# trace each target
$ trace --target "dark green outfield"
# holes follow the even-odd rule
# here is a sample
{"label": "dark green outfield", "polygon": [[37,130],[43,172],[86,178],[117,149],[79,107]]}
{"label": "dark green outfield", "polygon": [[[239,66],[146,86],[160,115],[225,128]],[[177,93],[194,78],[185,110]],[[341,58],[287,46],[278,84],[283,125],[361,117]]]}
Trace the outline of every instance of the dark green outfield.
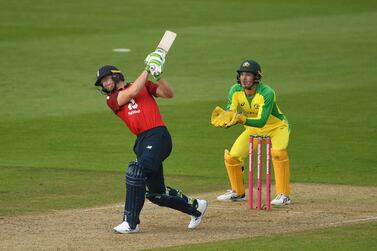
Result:
{"label": "dark green outfield", "polygon": [[[0,1],[0,74],[1,78],[0,119],[0,217],[58,209],[88,207],[122,202],[124,194],[123,176],[128,162],[135,157],[131,151],[134,138],[104,104],[104,98],[92,87],[98,66],[111,63],[119,66],[130,80],[135,79],[143,68],[143,61],[146,54],[154,49],[165,29],[171,29],[179,34],[168,56],[165,75],[175,90],[175,99],[159,101],[164,119],[172,134],[174,143],[173,153],[165,164],[167,183],[193,193],[226,189],[228,184],[222,159],[224,148],[229,148],[242,129],[240,126],[225,130],[211,127],[209,123],[210,112],[217,105],[225,106],[227,92],[234,80],[235,72],[241,61],[247,58],[254,58],[261,63],[264,74],[264,81],[276,90],[279,106],[293,125],[289,149],[292,165],[292,181],[375,186],[377,178],[376,164],[377,134],[376,102],[377,80],[376,59],[377,51],[377,1],[370,1],[225,1],[159,1],[111,1],[86,0],[54,1],[49,0],[27,1]],[[130,53],[114,53],[113,48],[131,48]]]}
{"label": "dark green outfield", "polygon": [[260,237],[249,239],[230,240],[218,242],[196,245],[189,245],[171,248],[153,249],[154,250],[181,251],[188,250],[213,251],[217,250],[226,251],[247,251],[251,250],[266,251],[289,251],[293,250],[318,251],[351,251],[356,250],[371,251],[376,250],[377,241],[375,237],[377,233],[377,223],[372,223],[368,224],[361,224],[349,226],[325,229],[314,230],[297,233],[292,233],[280,235],[274,235],[267,237]]}

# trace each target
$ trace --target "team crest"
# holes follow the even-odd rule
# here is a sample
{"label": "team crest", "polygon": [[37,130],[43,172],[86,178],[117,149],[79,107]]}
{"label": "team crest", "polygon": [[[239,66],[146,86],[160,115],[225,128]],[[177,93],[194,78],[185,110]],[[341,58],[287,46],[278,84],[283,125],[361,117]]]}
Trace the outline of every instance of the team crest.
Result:
{"label": "team crest", "polygon": [[259,109],[259,104],[254,104],[254,109]]}
{"label": "team crest", "polygon": [[239,105],[244,106],[246,104],[243,102]]}
{"label": "team crest", "polygon": [[245,67],[246,68],[250,66],[250,63],[247,61],[243,63],[242,67]]}

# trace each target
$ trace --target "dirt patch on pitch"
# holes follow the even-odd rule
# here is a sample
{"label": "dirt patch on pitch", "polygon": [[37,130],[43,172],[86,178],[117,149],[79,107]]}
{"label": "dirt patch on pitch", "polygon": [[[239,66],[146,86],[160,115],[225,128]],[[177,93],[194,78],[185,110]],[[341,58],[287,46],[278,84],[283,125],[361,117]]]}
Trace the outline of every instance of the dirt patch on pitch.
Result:
{"label": "dirt patch on pitch", "polygon": [[110,205],[106,207],[59,211],[41,215],[34,215],[0,218],[1,250],[138,250],[142,249],[208,242],[219,240],[234,239],[247,237],[266,236],[271,234],[292,232],[371,221],[377,221],[377,187],[358,187],[334,185],[304,184],[292,184],[292,198],[295,204],[282,208],[273,208],[271,212],[251,210],[247,209],[247,202],[218,202],[214,199],[218,193],[209,193],[203,194],[199,197],[209,200],[209,206],[202,224],[196,230],[187,230],[189,216],[183,214],[167,208],[161,208],[150,203],[146,203],[141,216],[141,233],[129,235],[112,234],[112,228],[120,222],[123,209],[123,205]]}

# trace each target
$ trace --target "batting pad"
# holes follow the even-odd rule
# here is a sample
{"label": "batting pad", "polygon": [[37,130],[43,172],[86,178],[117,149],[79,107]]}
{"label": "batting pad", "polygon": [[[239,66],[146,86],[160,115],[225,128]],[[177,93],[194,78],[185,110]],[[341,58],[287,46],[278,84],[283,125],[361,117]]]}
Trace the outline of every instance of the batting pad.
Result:
{"label": "batting pad", "polygon": [[145,199],[145,192],[146,194],[145,185],[145,180],[142,168],[137,162],[130,162],[128,169],[126,173],[126,195],[125,210],[124,215],[125,213],[125,218],[131,228],[133,230],[140,221],[139,216],[140,212],[143,207]]}

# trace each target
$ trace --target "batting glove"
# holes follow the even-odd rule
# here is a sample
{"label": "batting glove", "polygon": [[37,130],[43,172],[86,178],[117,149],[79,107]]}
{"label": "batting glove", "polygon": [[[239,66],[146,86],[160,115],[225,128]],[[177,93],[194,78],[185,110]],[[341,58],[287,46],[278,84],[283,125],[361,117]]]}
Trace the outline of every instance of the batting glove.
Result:
{"label": "batting glove", "polygon": [[159,80],[161,79],[162,71],[165,60],[165,55],[166,55],[165,51],[161,50],[162,49],[157,49],[157,50],[147,55],[146,59],[144,61],[146,65],[146,66],[145,70],[149,72],[157,82]]}
{"label": "batting glove", "polygon": [[148,54],[144,61],[145,64],[152,63],[155,61],[157,61],[161,62],[162,66],[165,62],[166,53],[165,51],[161,49],[157,49],[157,50],[153,52]]}
{"label": "batting glove", "polygon": [[158,64],[155,63],[151,63],[148,65],[150,74],[153,76],[154,80],[155,80],[157,81],[161,79],[162,75],[162,66]]}

